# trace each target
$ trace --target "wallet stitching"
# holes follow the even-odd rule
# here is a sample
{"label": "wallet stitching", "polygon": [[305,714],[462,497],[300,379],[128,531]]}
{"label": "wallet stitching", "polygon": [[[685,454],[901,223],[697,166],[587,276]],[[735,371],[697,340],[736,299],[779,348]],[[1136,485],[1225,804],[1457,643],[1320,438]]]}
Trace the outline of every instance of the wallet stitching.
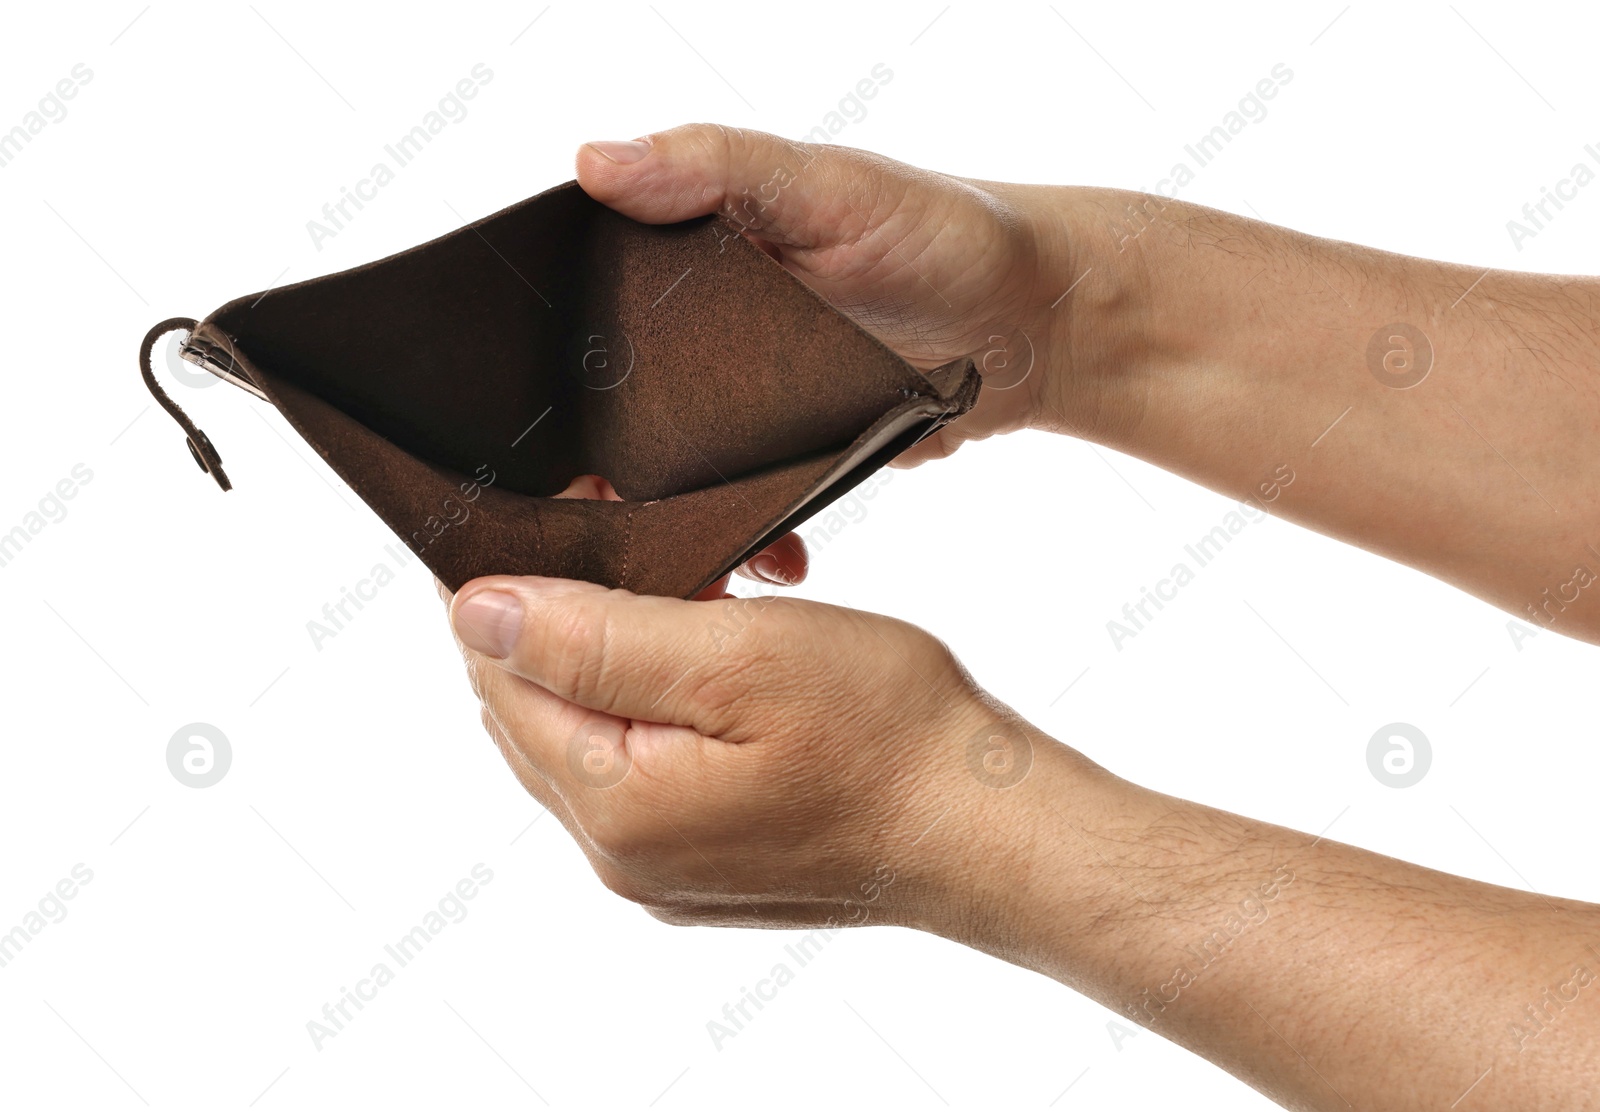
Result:
{"label": "wallet stitching", "polygon": [[618,582],[618,589],[626,588],[632,533],[632,524],[635,511],[630,507],[625,516],[623,546],[623,555]]}

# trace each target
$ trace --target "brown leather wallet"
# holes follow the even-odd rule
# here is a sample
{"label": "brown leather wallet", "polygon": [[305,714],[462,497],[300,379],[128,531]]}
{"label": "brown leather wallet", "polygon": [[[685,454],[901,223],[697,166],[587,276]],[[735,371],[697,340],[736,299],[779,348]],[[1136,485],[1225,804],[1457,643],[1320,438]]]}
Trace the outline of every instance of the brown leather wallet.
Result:
{"label": "brown leather wallet", "polygon": [[[153,394],[185,429],[193,458],[228,490],[217,449],[156,383],[149,357],[162,334],[187,328],[182,357],[269,402],[452,591],[481,574],[530,574],[584,579],[641,593],[690,597],[847,491],[889,459],[974,404],[980,385],[971,359],[919,372],[804,286],[725,220],[709,217],[661,227],[637,223],[592,200],[573,181],[427,243],[375,263],[229,302],[199,323],[180,317],[157,324],[141,346],[141,371]],[[554,499],[573,478],[590,473],[609,480],[623,501]]]}

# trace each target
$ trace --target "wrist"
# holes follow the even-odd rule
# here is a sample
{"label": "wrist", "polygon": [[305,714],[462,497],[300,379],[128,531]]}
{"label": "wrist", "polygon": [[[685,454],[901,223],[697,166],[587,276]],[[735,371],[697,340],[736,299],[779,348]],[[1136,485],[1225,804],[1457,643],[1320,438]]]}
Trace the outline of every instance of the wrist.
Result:
{"label": "wrist", "polygon": [[1130,233],[1142,208],[1165,202],[1145,195],[1094,187],[1026,187],[1026,204],[1040,260],[1036,317],[1044,374],[1032,427],[1109,444],[1119,443],[1144,420],[1153,372],[1168,359],[1168,346],[1156,327],[1159,298],[1156,285],[1163,264],[1154,257],[1157,237]]}
{"label": "wrist", "polygon": [[1063,939],[1083,934],[1128,898],[1096,847],[1096,839],[1122,815],[1132,813],[1141,790],[1016,718],[1004,716],[960,745],[962,766],[926,817],[933,827],[911,833],[919,840],[917,860],[927,863],[923,893],[903,923],[1063,980]]}

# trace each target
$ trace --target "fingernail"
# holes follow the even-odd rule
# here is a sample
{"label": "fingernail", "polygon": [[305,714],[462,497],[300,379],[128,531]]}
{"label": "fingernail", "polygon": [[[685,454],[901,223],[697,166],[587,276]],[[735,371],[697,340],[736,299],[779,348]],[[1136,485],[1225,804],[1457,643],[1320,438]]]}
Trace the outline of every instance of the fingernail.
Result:
{"label": "fingernail", "polygon": [[522,607],[520,599],[514,594],[493,590],[483,590],[456,605],[454,616],[454,628],[464,645],[473,650],[496,659],[502,659],[510,655],[516,643],[522,624]]}
{"label": "fingernail", "polygon": [[609,160],[618,164],[632,164],[642,159],[652,149],[648,141],[634,140],[636,141],[595,141],[587,144]]}
{"label": "fingernail", "polygon": [[763,581],[777,585],[790,585],[791,581],[777,558],[770,553],[762,553],[748,561],[747,565],[753,573]]}

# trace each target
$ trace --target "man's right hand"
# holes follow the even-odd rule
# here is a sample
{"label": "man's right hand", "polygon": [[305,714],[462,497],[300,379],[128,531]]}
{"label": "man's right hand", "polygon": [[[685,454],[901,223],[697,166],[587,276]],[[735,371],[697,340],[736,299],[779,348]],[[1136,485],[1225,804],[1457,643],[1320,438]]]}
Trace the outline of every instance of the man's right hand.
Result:
{"label": "man's right hand", "polygon": [[963,442],[1034,426],[1042,414],[1061,409],[1051,369],[1064,363],[1050,337],[1072,310],[1062,299],[1071,267],[1056,208],[1039,203],[1042,188],[972,181],[910,166],[876,154],[711,124],[690,124],[631,141],[586,143],[577,156],[578,183],[594,198],[641,223],[669,223],[718,212],[807,285],[917,368],[925,370],[971,355],[985,376],[985,388],[974,410],[919,445],[899,461],[903,465],[948,455]]}

